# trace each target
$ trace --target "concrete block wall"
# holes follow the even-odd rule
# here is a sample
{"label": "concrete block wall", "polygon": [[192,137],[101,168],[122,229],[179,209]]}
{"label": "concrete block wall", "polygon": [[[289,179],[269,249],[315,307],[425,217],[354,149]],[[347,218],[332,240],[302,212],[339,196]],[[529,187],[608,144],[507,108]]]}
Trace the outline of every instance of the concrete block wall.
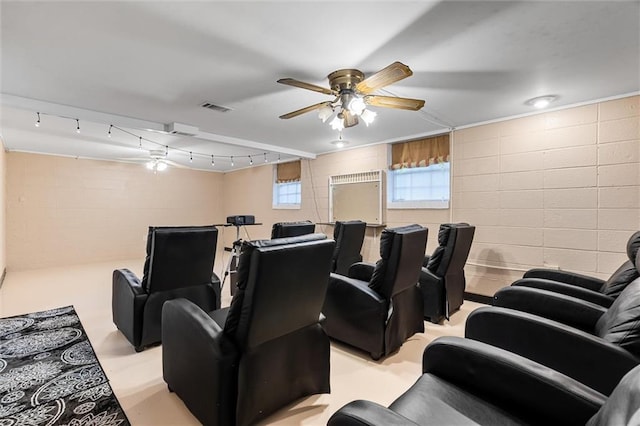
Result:
{"label": "concrete block wall", "polygon": [[222,197],[222,174],[170,168],[166,172],[154,174],[141,165],[12,152],[7,154],[7,267],[9,271],[78,264],[119,259],[144,258],[148,226],[187,225],[204,225],[224,221]]}
{"label": "concrete block wall", "polygon": [[532,267],[548,267],[565,269],[606,278],[626,259],[625,246],[628,237],[640,228],[640,96],[609,101],[453,131],[452,190],[451,219],[475,224],[477,229],[467,269],[468,291],[488,295],[522,275],[523,271]]}

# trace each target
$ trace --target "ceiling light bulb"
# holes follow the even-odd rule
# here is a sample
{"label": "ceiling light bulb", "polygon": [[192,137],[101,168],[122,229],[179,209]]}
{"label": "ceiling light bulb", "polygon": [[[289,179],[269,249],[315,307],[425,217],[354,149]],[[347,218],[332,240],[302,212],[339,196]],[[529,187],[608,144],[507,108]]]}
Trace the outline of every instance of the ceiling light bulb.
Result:
{"label": "ceiling light bulb", "polygon": [[367,126],[369,126],[369,124],[373,123],[377,114],[376,112],[365,109],[362,113],[361,117]]}
{"label": "ceiling light bulb", "polygon": [[40,125],[40,114],[41,113],[37,112],[37,120],[35,124],[35,127],[39,127]]}
{"label": "ceiling light bulb", "polygon": [[80,120],[76,119],[77,123],[76,133],[80,133],[80,130],[79,121]]}
{"label": "ceiling light bulb", "polygon": [[231,167],[234,167],[234,163],[233,156],[230,157]]}
{"label": "ceiling light bulb", "polygon": [[534,107],[538,109],[542,109],[547,107],[550,103],[554,102],[557,98],[557,96],[553,95],[544,95],[546,96],[541,96],[530,99],[525,102],[526,105],[529,105]]}
{"label": "ceiling light bulb", "polygon": [[365,110],[366,106],[363,99],[359,97],[354,97],[349,103],[348,107],[347,108],[354,114],[358,116],[360,116],[363,112]]}
{"label": "ceiling light bulb", "polygon": [[190,158],[189,160],[191,164],[193,161],[193,156],[191,151],[190,153]]}
{"label": "ceiling light bulb", "polygon": [[213,154],[211,157],[211,165],[212,167],[215,166],[215,162]]}
{"label": "ceiling light bulb", "polygon": [[167,164],[165,162],[159,161],[156,166],[156,169],[159,171],[163,171],[167,169]]}
{"label": "ceiling light bulb", "polygon": [[543,108],[547,107],[550,103],[551,102],[547,99],[540,99],[536,101],[535,101],[533,105],[535,107],[540,109]]}
{"label": "ceiling light bulb", "polygon": [[335,130],[340,131],[344,129],[344,126],[343,119],[337,116],[331,121],[331,123],[330,124],[333,130]]}
{"label": "ceiling light bulb", "polygon": [[318,115],[319,119],[324,123],[325,122],[330,118],[334,111],[332,107],[328,104],[320,108]]}
{"label": "ceiling light bulb", "polygon": [[110,125],[108,131],[108,136],[110,139],[112,135],[111,130],[113,126],[114,125]]}
{"label": "ceiling light bulb", "polygon": [[146,165],[147,169],[152,170],[155,168],[155,163],[154,161],[150,161],[146,163]]}
{"label": "ceiling light bulb", "polygon": [[264,163],[267,163],[268,162],[266,153],[264,153]]}

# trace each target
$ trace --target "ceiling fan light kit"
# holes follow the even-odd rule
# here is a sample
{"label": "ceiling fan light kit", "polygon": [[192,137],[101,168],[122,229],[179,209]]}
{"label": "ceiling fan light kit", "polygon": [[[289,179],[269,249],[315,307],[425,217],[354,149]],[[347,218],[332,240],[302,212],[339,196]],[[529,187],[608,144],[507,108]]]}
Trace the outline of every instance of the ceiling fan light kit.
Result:
{"label": "ceiling fan light kit", "polygon": [[318,117],[324,124],[337,111],[336,115],[329,123],[332,129],[339,131],[357,125],[361,117],[367,126],[373,122],[377,113],[366,108],[369,106],[417,111],[425,105],[423,100],[377,95],[371,94],[375,91],[412,75],[413,74],[409,67],[399,62],[395,62],[367,78],[362,71],[355,69],[343,69],[332,72],[328,76],[330,89],[289,78],[284,78],[277,81],[279,83],[335,96],[334,101],[327,101],[312,105],[280,116],[281,119],[289,119],[311,111],[318,110]]}

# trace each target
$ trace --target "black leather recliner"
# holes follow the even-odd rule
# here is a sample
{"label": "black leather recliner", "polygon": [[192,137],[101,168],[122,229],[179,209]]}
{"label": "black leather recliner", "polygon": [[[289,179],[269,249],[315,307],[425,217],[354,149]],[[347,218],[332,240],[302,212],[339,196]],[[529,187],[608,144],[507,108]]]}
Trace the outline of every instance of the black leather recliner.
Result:
{"label": "black leather recliner", "polygon": [[319,323],[320,312],[327,287],[331,257],[335,243],[323,234],[312,234],[293,238],[243,242],[238,265],[238,288],[229,307],[207,313],[183,298],[165,303],[163,311],[163,376],[170,390],[175,392],[199,421],[206,425],[246,425],[254,423],[280,408],[302,397],[319,393],[329,393],[329,340]]}
{"label": "black leather recliner", "polygon": [[271,239],[290,237],[293,237],[302,235],[311,234],[315,232],[315,225],[313,222],[306,220],[308,221],[286,222],[279,222],[272,225]]}
{"label": "black leather recliner", "polygon": [[640,363],[640,277],[628,285],[608,309],[589,302],[554,292],[526,287],[507,287],[498,291],[494,297],[494,306],[476,309],[467,317],[464,336],[491,344],[516,353],[550,367],[576,379],[605,394],[609,394],[624,374]]}
{"label": "black leather recliner", "polygon": [[139,353],[146,346],[161,342],[161,312],[163,303],[167,300],[179,297],[187,298],[208,311],[220,307],[220,280],[213,271],[217,244],[218,230],[213,226],[187,226],[185,227],[149,227],[146,249],[146,257],[141,281],[134,273],[127,269],[114,269],[112,281],[112,321]]}
{"label": "black leather recliner", "polygon": [[362,255],[360,254],[364,239],[366,228],[366,222],[358,220],[335,222],[333,238],[336,242],[332,263],[332,272],[342,275],[347,275],[350,266],[355,263],[362,261]]}
{"label": "black leather recliner", "polygon": [[363,263],[356,263],[351,266],[348,277],[332,273],[330,279],[322,312],[326,316],[323,327],[330,337],[370,353],[371,357],[376,360],[391,353],[400,347],[407,338],[418,332],[424,332],[422,298],[417,284],[426,243],[428,230],[420,225],[409,226],[387,229],[382,232],[380,239],[380,260],[374,265]]}
{"label": "black leather recliner", "polygon": [[463,303],[466,284],[464,267],[470,251],[476,227],[465,223],[448,223],[441,225],[438,234],[439,245],[430,256],[425,256],[420,277],[420,285],[424,301],[424,317],[435,323],[439,323],[444,318],[449,319],[451,314],[457,311]]}
{"label": "black leather recliner", "polygon": [[423,374],[412,387],[397,399],[387,408],[373,402],[360,400],[351,402],[340,409],[329,419],[328,426],[401,425],[423,426],[456,425],[584,425],[593,426],[637,424],[640,406],[640,366],[633,369],[618,383],[614,392],[608,398],[583,384],[530,360],[486,344],[456,337],[441,337],[428,345],[423,355]]}
{"label": "black leather recliner", "polygon": [[636,266],[637,253],[640,247],[640,231],[636,231],[629,239],[626,248],[628,259],[606,280],[566,271],[538,268],[527,271],[520,280],[515,281],[511,286],[524,286],[543,289],[575,297],[607,307],[611,305],[628,284],[640,276]]}

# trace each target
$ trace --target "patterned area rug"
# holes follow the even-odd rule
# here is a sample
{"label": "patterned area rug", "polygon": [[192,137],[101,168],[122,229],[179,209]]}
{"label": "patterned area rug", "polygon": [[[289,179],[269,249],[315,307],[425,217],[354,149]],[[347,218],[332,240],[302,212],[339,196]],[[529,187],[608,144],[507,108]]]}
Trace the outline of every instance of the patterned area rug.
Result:
{"label": "patterned area rug", "polygon": [[0,319],[0,426],[26,425],[31,426],[65,425],[72,426],[126,426],[130,424],[119,404],[97,359],[73,306]]}

